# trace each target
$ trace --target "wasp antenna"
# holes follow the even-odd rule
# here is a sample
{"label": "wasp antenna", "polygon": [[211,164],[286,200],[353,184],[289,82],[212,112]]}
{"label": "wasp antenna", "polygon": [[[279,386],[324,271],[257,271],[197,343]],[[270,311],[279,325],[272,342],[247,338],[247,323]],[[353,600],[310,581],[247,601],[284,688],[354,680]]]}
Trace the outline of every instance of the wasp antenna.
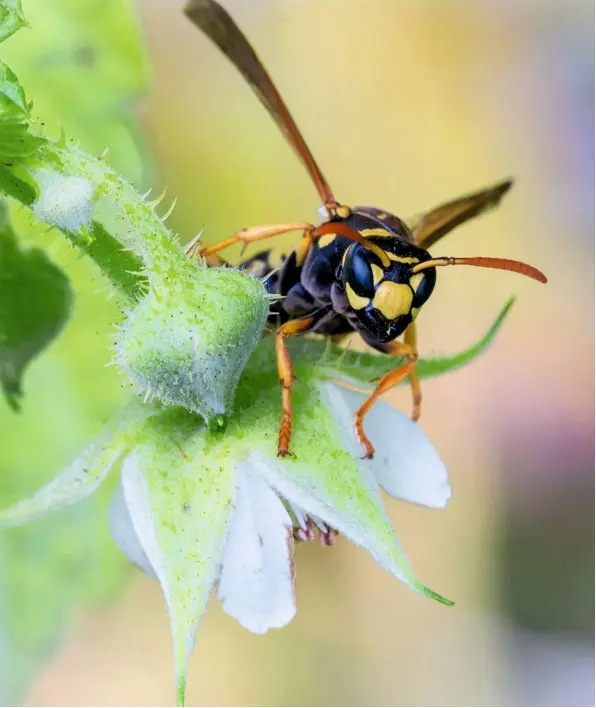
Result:
{"label": "wasp antenna", "polygon": [[488,257],[469,257],[465,258],[449,257],[439,257],[425,261],[414,266],[411,271],[414,274],[433,267],[456,265],[464,265],[503,270],[518,273],[543,283],[547,283],[547,278],[540,270],[526,263],[514,260]]}

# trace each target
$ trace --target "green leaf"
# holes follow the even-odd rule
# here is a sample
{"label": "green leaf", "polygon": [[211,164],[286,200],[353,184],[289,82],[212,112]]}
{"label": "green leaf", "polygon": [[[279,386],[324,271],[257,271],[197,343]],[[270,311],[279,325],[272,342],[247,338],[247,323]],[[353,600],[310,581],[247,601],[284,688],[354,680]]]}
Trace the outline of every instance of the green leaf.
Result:
{"label": "green leaf", "polygon": [[27,24],[21,5],[21,0],[0,0],[0,42],[4,41],[22,27],[26,26]]}
{"label": "green leaf", "polygon": [[[64,454],[83,433],[80,426],[81,409],[61,406],[61,399],[68,395],[65,377],[58,376],[47,384],[36,408],[3,424],[11,433],[3,443],[0,461],[0,498],[2,507],[19,498],[30,496],[1,515],[3,524],[19,524],[49,514],[41,523],[3,530],[0,534],[0,654],[2,661],[0,676],[0,705],[13,705],[18,703],[34,670],[48,659],[48,654],[76,613],[83,598],[88,602],[106,601],[122,584],[126,567],[125,561],[109,537],[106,521],[108,503],[116,478],[114,474],[87,500],[68,510],[63,509],[92,493],[118,454],[135,444],[138,422],[145,418],[145,412],[135,405],[125,407],[122,417],[113,418],[75,460],[53,482],[47,483],[51,467],[65,463]],[[55,428],[48,427],[48,418],[59,416],[62,422]],[[51,445],[44,444],[50,428],[53,436]],[[31,497],[31,489],[42,488]],[[31,447],[23,454],[24,443]],[[62,508],[59,514],[49,513]]]}
{"label": "green leaf", "polygon": [[0,118],[9,118],[14,117],[25,118],[29,116],[28,107],[24,91],[16,75],[4,62],[0,60]]}
{"label": "green leaf", "polygon": [[417,366],[417,370],[421,378],[426,378],[440,375],[454,371],[470,363],[477,357],[483,353],[490,347],[514,304],[516,298],[510,298],[506,303],[497,317],[484,336],[477,342],[467,349],[457,354],[449,356],[425,359],[419,362]]}
{"label": "green leaf", "polygon": [[[325,378],[339,378],[359,385],[374,386],[373,380],[377,379],[395,368],[400,360],[381,354],[367,352],[363,353],[343,350],[333,344],[311,340],[295,340],[288,343],[292,357],[298,360],[304,358],[314,361],[319,375]],[[420,358],[417,363],[417,371],[420,378],[427,378],[440,375],[454,371],[469,363],[484,352],[493,342],[514,303],[513,297],[505,305],[484,336],[473,345],[461,352],[443,357],[429,358]]]}
{"label": "green leaf", "polygon": [[15,118],[11,118],[0,121],[0,162],[10,163],[14,160],[17,160],[31,156],[44,144],[44,139],[31,133],[27,123]]}
{"label": "green leaf", "polygon": [[21,383],[22,375],[29,362],[51,342],[62,328],[69,316],[72,300],[72,295],[68,279],[62,271],[54,265],[40,249],[22,249],[9,222],[7,206],[0,202],[0,383],[9,404],[14,410],[19,410],[19,399],[22,395]]}
{"label": "green leaf", "polygon": [[145,142],[131,113],[133,102],[146,88],[148,76],[148,65],[135,5],[131,0],[33,0],[26,5],[27,18],[32,30],[18,34],[18,39],[2,47],[3,57],[12,67],[27,90],[27,97],[35,102],[35,117],[40,116],[48,135],[55,135],[63,128],[67,134],[80,140],[82,149],[99,156],[109,145],[112,164],[121,173],[141,186],[146,180],[145,172],[148,156]]}
{"label": "green leaf", "polygon": [[[8,167],[0,163],[0,191],[27,206],[33,204],[38,197],[38,191],[36,183],[31,176],[27,172],[16,167]],[[1,128],[0,130],[0,142],[1,140]]]}

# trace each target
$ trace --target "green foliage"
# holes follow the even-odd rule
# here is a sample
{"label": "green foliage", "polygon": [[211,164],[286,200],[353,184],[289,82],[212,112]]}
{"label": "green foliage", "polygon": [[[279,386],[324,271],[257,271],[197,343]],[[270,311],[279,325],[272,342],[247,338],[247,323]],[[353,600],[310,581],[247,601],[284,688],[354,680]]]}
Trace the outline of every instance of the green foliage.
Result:
{"label": "green foliage", "polygon": [[26,100],[24,91],[15,74],[5,63],[0,60],[0,162],[9,163],[14,160],[33,155],[42,144],[43,140],[29,132],[29,107]]}
{"label": "green foliage", "polygon": [[[375,381],[393,369],[400,361],[369,352],[361,353],[342,349],[333,344],[316,342],[314,347],[305,348],[302,342],[290,342],[290,349],[298,356],[304,355],[311,359],[317,368],[326,372],[330,378],[339,378],[358,385],[372,387]],[[442,375],[456,370],[471,362],[491,345],[502,326],[515,301],[513,297],[504,306],[486,333],[473,345],[457,354],[440,357],[419,359],[417,363],[417,372],[420,378],[427,378]]]}
{"label": "green foliage", "polygon": [[[30,31],[20,32],[17,37],[2,46],[2,54],[27,89],[28,98],[34,101],[33,114],[47,134],[58,135],[63,129],[67,135],[76,135],[85,150],[98,156],[109,146],[111,163],[120,173],[139,184],[143,182],[148,157],[144,142],[135,121],[131,117],[132,101],[144,91],[147,81],[147,61],[133,5],[129,0],[33,0],[25,4]],[[19,3],[15,17],[22,16]],[[0,7],[12,5],[4,0]]]}
{"label": "green foliage", "polygon": [[[12,206],[13,229],[3,208],[0,232],[0,379],[11,406],[18,406],[22,368],[51,341],[72,311],[76,323],[36,362],[24,381],[28,396],[18,417],[0,400],[1,453],[0,460],[0,499],[4,505],[29,492],[93,432],[120,396],[114,369],[102,369],[107,360],[103,339],[96,348],[88,336],[101,328],[107,333],[117,309],[99,298],[92,270],[83,262],[74,260],[67,249],[57,250],[57,232],[42,231],[32,211]],[[131,113],[131,98],[143,91],[147,66],[130,0],[33,0],[27,4],[31,29],[2,44],[0,70],[0,193],[28,207],[40,202],[39,170],[55,175],[52,195],[45,186],[43,206],[60,209],[64,204],[60,178],[65,176],[59,152],[75,145],[62,138],[55,144],[46,135],[60,135],[63,128],[80,138],[84,147],[98,155],[111,145],[111,158],[123,174],[142,182],[146,155]],[[110,489],[106,487],[93,501],[39,525],[0,534],[0,704],[12,704],[21,697],[34,670],[59,641],[81,603],[111,597],[124,579],[125,562],[109,538],[105,520]],[[65,236],[83,253],[91,257],[125,299],[134,298],[138,291],[140,260],[98,222],[91,220],[86,230]],[[0,42],[27,25],[19,0],[0,0]],[[71,308],[72,288],[62,267],[66,266],[80,296]],[[36,249],[25,244],[34,237]]]}
{"label": "green foliage", "polygon": [[47,257],[41,249],[24,249],[19,246],[16,235],[10,224],[7,206],[0,201],[0,383],[9,404],[15,410],[19,410],[19,399],[22,394],[21,379],[24,370],[30,361],[52,341],[63,327],[69,315],[72,301],[72,292],[67,278]]}
{"label": "green foliage", "polygon": [[21,0],[4,0],[0,6],[0,42],[4,41],[19,29],[27,24],[21,5]]}
{"label": "green foliage", "polygon": [[0,191],[6,195],[27,206],[29,206],[35,202],[39,194],[36,184],[29,174],[16,167],[7,168],[4,164],[0,164]]}
{"label": "green foliage", "polygon": [[21,118],[28,117],[28,108],[25,97],[24,91],[16,76],[8,66],[0,61],[0,115],[3,119],[16,117]]}

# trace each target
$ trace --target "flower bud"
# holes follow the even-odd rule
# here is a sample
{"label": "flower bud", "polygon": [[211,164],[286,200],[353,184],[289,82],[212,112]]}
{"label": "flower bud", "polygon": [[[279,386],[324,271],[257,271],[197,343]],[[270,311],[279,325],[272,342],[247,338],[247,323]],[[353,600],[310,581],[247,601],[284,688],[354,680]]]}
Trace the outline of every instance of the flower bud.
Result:
{"label": "flower bud", "polygon": [[246,362],[261,337],[268,313],[268,302],[265,290],[260,281],[236,269],[198,267],[180,254],[180,258],[172,258],[161,264],[159,278],[155,271],[151,274],[149,291],[129,314],[116,344],[117,361],[141,394],[167,405],[179,405],[202,416],[211,429],[225,428],[225,417],[231,413],[236,386]]}

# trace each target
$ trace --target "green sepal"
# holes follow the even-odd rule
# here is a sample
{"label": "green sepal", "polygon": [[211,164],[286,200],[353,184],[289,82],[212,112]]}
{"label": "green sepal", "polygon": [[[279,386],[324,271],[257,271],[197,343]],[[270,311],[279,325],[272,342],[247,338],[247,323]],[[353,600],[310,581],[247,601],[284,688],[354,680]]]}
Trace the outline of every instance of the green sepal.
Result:
{"label": "green sepal", "polygon": [[[355,384],[373,387],[375,381],[399,365],[399,359],[376,353],[344,350],[333,344],[317,340],[295,340],[288,343],[292,357],[296,359],[306,358],[313,361],[317,374],[325,378],[338,378]],[[419,378],[429,378],[454,371],[468,364],[485,351],[492,344],[515,301],[512,297],[504,306],[486,333],[474,344],[461,352],[443,357],[419,358],[416,367]]]}

